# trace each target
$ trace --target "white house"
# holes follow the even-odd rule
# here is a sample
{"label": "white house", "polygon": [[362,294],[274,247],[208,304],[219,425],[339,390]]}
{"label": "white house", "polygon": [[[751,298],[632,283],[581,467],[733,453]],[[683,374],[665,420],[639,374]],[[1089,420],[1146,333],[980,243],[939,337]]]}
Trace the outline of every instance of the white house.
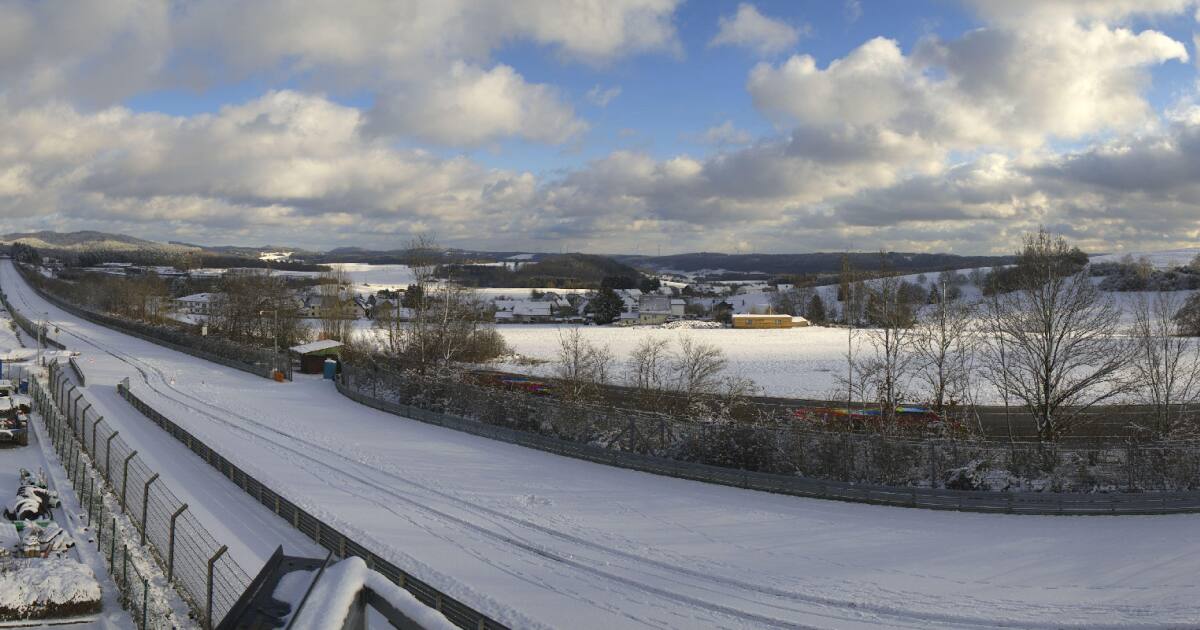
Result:
{"label": "white house", "polygon": [[219,293],[212,293],[204,292],[181,297],[174,300],[176,310],[182,313],[197,315],[210,315],[212,311],[213,303],[221,298]]}
{"label": "white house", "polygon": [[496,322],[510,322],[525,323],[548,322],[552,319],[551,302],[545,301],[523,300],[506,300],[500,299],[493,302],[496,309],[495,318]]}
{"label": "white house", "polygon": [[672,317],[672,299],[666,296],[654,294],[648,294],[639,296],[637,321],[641,324],[658,324],[665,323],[668,319]]}

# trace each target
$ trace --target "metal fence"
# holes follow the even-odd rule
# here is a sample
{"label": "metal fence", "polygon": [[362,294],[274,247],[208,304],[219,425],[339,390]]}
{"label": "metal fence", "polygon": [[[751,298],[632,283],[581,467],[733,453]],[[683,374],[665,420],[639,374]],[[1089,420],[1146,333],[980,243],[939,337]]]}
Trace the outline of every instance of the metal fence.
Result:
{"label": "metal fence", "polygon": [[53,418],[50,429],[53,442],[66,444],[73,438],[95,464],[100,476],[97,482],[107,486],[139,533],[143,544],[148,543],[153,557],[207,627],[215,627],[250,584],[251,578],[201,524],[168,486],[95,410],[75,384],[70,382],[59,363],[51,363],[49,382],[44,388],[34,380],[34,398],[44,417]]}
{"label": "metal fence", "polygon": [[[1144,514],[1200,511],[1200,460],[1200,449],[1194,446],[1156,448],[1132,444],[1112,449],[1062,448],[1037,443],[1011,444],[900,440],[877,435],[811,432],[784,426],[721,425],[619,410],[578,405],[445,379],[425,378],[346,366],[336,386],[340,392],[356,401],[393,414],[567,456],[659,474],[795,495],[939,509],[1044,514]],[[1132,492],[1063,492],[1048,481],[1042,491],[1025,491],[1010,487],[1005,492],[956,489],[944,473],[990,457],[1001,475],[1013,475],[1004,466],[1046,474],[1044,468],[1079,481],[1105,473],[1121,491],[1136,487],[1136,482],[1170,479],[1188,483],[1187,488]],[[940,480],[935,484],[919,482],[930,479]]]}
{"label": "metal fence", "polygon": [[68,363],[72,371],[75,375],[81,387],[86,387],[86,380],[85,375],[75,357],[72,356],[68,358]]}
{"label": "metal fence", "polygon": [[405,571],[296,505],[242,470],[205,443],[152,407],[132,392],[127,380],[118,385],[118,393],[141,413],[187,447],[193,452],[257,501],[288,522],[319,545],[341,558],[356,556],[363,558],[368,567],[378,572],[409,592],[422,603],[441,612],[446,618],[459,627],[475,630],[506,630],[505,626]]}
{"label": "metal fence", "polygon": [[[161,578],[141,565],[144,558],[138,554],[138,535],[125,527],[118,514],[109,508],[113,500],[108,490],[106,481],[84,449],[79,439],[66,427],[69,423],[38,383],[34,381],[34,398],[53,447],[58,455],[83,510],[87,525],[93,532],[98,551],[118,588],[122,607],[129,611],[137,627],[143,630],[167,630],[177,627],[176,616],[170,606],[151,585]],[[129,552],[131,543],[135,553]]]}
{"label": "metal fence", "polygon": [[[15,266],[29,285],[38,295],[60,308],[87,321],[118,330],[143,340],[229,367],[271,379],[275,370],[283,371],[286,378],[290,380],[292,376],[291,360],[285,355],[277,354],[269,350],[232,342],[217,337],[201,336],[167,327],[138,322],[94,311],[69,302],[46,290],[20,265]],[[52,342],[56,347],[63,348],[58,342]]]}
{"label": "metal fence", "polygon": [[40,338],[44,346],[53,347],[60,350],[65,350],[65,346],[61,343],[48,337],[46,327],[36,324],[13,309],[10,304],[5,293],[0,290],[0,301],[13,321],[36,342]]}

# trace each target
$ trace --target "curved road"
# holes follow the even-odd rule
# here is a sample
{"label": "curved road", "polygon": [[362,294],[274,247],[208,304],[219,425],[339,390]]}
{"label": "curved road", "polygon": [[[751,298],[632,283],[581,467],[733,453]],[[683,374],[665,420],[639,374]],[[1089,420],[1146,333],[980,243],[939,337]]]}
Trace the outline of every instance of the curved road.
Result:
{"label": "curved road", "polygon": [[[415,574],[513,627],[801,628],[806,627],[1166,627],[1190,624],[1200,613],[1200,579],[1193,576],[1200,554],[1196,516],[1061,518],[928,512],[785,497],[666,478],[573,460],[402,419],[358,405],[316,378],[278,384],[196,359],[75,318],[36,296],[7,261],[0,265],[0,283],[17,309],[32,317],[47,311],[68,348],[81,351],[90,390],[104,390],[128,375],[136,393],[284,495]],[[145,431],[160,431],[146,420]]]}

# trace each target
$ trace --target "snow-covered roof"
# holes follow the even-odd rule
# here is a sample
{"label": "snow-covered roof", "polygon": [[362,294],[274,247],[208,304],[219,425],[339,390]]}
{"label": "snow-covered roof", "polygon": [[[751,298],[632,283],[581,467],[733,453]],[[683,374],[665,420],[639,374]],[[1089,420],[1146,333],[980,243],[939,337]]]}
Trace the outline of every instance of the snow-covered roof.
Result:
{"label": "snow-covered roof", "polygon": [[740,313],[731,315],[734,318],[753,319],[774,318],[790,318],[792,316],[776,314],[763,314]]}
{"label": "snow-covered roof", "polygon": [[319,351],[326,350],[342,346],[341,342],[333,340],[319,340],[291,347],[290,351],[300,354],[306,354]]}
{"label": "snow-covered roof", "polygon": [[199,293],[177,298],[176,301],[198,303],[206,303],[211,301],[216,294],[207,292],[203,293]]}

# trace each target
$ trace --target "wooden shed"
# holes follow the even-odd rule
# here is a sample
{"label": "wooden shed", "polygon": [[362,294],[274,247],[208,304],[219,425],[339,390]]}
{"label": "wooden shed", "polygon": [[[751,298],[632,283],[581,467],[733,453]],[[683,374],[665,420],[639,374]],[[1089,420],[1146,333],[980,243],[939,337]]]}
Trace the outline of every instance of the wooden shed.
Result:
{"label": "wooden shed", "polygon": [[768,314],[733,314],[732,319],[733,327],[740,329],[772,329],[793,328],[793,323],[792,316],[788,315]]}
{"label": "wooden shed", "polygon": [[288,350],[299,356],[301,373],[310,374],[322,374],[325,360],[329,358],[337,359],[343,343],[333,340],[320,340],[292,347]]}

